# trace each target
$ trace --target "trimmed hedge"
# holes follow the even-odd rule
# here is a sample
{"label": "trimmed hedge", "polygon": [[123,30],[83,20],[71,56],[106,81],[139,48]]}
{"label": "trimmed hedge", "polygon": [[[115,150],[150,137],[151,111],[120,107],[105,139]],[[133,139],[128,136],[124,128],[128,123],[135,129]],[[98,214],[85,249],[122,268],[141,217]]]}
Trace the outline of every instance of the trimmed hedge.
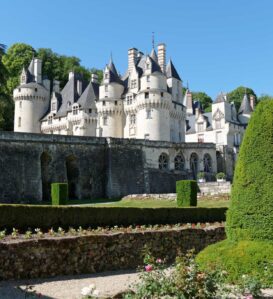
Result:
{"label": "trimmed hedge", "polygon": [[198,186],[196,181],[194,180],[182,180],[176,182],[177,203],[178,206],[183,207],[193,206],[197,206],[197,196]]}
{"label": "trimmed hedge", "polygon": [[68,184],[66,183],[52,183],[51,186],[51,193],[52,205],[65,205],[67,201],[68,197]]}
{"label": "trimmed hedge", "polygon": [[134,224],[138,225],[159,224],[191,223],[218,222],[225,221],[225,215],[227,208],[138,208],[106,207],[82,207],[60,206],[16,205],[2,204],[0,207],[0,229],[11,229],[14,227],[20,229],[35,228],[48,229],[52,227],[56,228],[59,227],[65,228],[72,227],[86,227],[109,226],[119,225],[128,226]]}
{"label": "trimmed hedge", "polygon": [[248,275],[257,279],[266,287],[273,287],[273,268],[272,264],[273,258],[273,242],[257,241],[246,241],[232,242],[229,240],[225,240],[209,246],[202,251],[197,255],[196,262],[200,265],[201,269],[226,271],[228,274],[226,283],[239,283],[242,279],[242,275]]}
{"label": "trimmed hedge", "polygon": [[227,221],[226,230],[228,238],[232,240],[269,240],[273,241],[273,100],[266,100],[260,102],[252,115],[244,136],[235,170],[234,181],[231,194],[231,205],[227,214]]}

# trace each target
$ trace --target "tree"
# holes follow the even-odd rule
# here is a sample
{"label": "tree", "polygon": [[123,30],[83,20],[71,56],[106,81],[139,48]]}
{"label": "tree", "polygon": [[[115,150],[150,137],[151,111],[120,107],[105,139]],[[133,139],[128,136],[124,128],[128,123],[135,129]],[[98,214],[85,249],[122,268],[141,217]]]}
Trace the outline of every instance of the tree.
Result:
{"label": "tree", "polygon": [[258,104],[256,109],[251,118],[244,136],[243,142],[241,146],[238,160],[236,166],[231,197],[231,204],[227,216],[227,234],[230,239],[254,239],[269,240],[273,241],[273,195],[272,191],[273,173],[272,169],[273,161],[272,141],[273,139],[273,100],[264,100]]}
{"label": "tree", "polygon": [[256,99],[257,97],[253,89],[241,86],[239,86],[239,87],[233,90],[227,94],[227,98],[229,102],[234,102],[235,104],[236,109],[238,110],[240,106],[242,101],[245,94],[245,92],[248,96],[249,97],[251,95],[255,96]]}
{"label": "tree", "polygon": [[192,92],[192,95],[193,101],[197,101],[201,102],[203,110],[206,112],[211,112],[211,106],[213,101],[212,101],[211,97],[210,97],[204,92]]}
{"label": "tree", "polygon": [[258,97],[257,101],[260,102],[260,101],[269,100],[273,100],[273,96],[267,94],[263,94],[259,97]]}

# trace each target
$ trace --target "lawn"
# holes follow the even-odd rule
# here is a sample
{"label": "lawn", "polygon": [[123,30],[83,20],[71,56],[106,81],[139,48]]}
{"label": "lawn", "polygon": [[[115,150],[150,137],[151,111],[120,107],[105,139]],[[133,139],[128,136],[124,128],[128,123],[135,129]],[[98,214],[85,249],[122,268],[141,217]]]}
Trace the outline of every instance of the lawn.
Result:
{"label": "lawn", "polygon": [[[85,201],[77,202],[76,200],[68,202],[70,203],[68,204],[76,205],[80,204],[81,205],[88,206],[105,207],[103,206],[112,207],[127,207],[150,208],[173,208],[177,207],[176,201],[170,200],[152,200],[146,199],[142,200],[130,199],[125,199],[121,200],[117,200],[113,201],[107,200],[98,200],[90,202],[91,201]],[[216,208],[221,207],[229,207],[230,200],[220,199],[203,199],[198,201],[198,207]]]}

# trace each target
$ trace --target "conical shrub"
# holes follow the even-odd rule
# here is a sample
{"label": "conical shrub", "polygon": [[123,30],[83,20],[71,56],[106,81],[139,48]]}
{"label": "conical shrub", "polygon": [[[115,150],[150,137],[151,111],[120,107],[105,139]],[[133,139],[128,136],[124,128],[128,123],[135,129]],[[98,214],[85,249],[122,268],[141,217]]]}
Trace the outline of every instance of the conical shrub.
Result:
{"label": "conical shrub", "polygon": [[244,136],[236,166],[231,196],[231,205],[228,211],[226,229],[228,239],[233,240],[266,240],[273,241],[273,100],[266,100],[259,103],[251,118]]}

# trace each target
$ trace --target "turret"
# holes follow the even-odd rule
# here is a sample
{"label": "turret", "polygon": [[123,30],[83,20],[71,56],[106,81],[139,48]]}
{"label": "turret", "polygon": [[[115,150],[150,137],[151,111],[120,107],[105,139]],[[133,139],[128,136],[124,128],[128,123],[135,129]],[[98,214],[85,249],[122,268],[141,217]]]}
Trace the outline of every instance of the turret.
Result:
{"label": "turret", "polygon": [[104,71],[102,84],[99,88],[99,101],[97,102],[98,114],[99,120],[98,118],[97,136],[123,138],[123,100],[121,99],[124,89],[124,85],[117,72],[114,64],[111,57],[109,64],[105,67]]}
{"label": "turret", "polygon": [[182,81],[171,60],[170,58],[166,70],[167,84],[170,89],[172,93],[173,102],[174,101],[182,104],[183,100],[182,95]]}
{"label": "turret", "polygon": [[47,111],[49,106],[49,102],[50,90],[45,87],[42,83],[41,60],[33,58],[27,70],[23,68],[21,75],[21,81],[19,86],[14,90],[13,95],[14,103],[15,101],[14,131],[17,132],[40,133],[40,126],[41,128],[40,120],[45,114]]}
{"label": "turret", "polygon": [[241,103],[238,113],[238,117],[239,121],[243,124],[247,124],[250,118],[251,114],[253,111],[248,98],[246,92]]}

